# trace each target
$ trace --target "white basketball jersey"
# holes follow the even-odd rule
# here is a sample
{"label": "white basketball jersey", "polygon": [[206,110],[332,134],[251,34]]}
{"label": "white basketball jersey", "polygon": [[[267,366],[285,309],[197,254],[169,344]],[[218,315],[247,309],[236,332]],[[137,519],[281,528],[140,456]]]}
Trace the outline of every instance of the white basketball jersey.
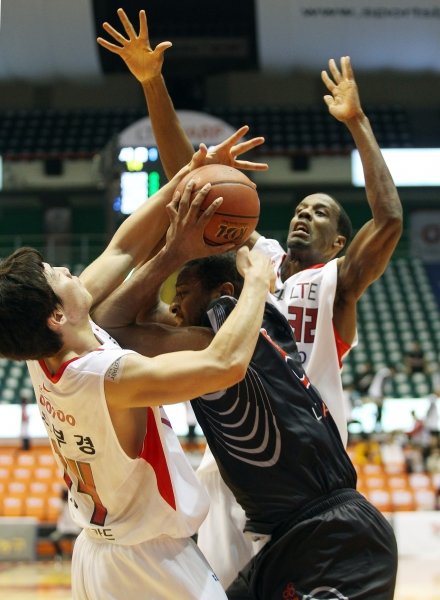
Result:
{"label": "white basketball jersey", "polygon": [[72,518],[95,539],[126,545],[132,545],[164,535],[181,538],[193,535],[207,514],[209,501],[184,453],[163,409],[158,407],[144,408],[147,414],[145,439],[139,457],[132,459],[121,448],[110,417],[104,392],[104,376],[113,363],[131,351],[122,349],[106,332],[93,324],[94,332],[98,340],[96,350],[65,363],[54,376],[49,373],[43,361],[29,361],[28,366],[38,404],[57,462],[61,468],[70,491]]}
{"label": "white basketball jersey", "polygon": [[338,427],[343,443],[347,445],[347,426],[346,403],[344,397],[340,372],[342,356],[338,356],[333,319],[333,307],[337,284],[337,258],[325,264],[301,271],[282,282],[280,275],[281,264],[286,254],[278,242],[264,237],[259,237],[254,247],[273,258],[277,274],[276,291],[272,298],[273,302],[287,319],[294,331],[298,348],[303,360],[303,365],[313,385],[318,389],[334,420]]}

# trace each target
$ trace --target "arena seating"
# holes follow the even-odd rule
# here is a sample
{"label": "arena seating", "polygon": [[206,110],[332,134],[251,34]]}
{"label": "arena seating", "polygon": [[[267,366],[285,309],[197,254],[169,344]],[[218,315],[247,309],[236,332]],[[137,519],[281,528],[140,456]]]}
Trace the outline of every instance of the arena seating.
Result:
{"label": "arena seating", "polygon": [[5,446],[0,448],[0,516],[6,517],[19,516],[33,516],[43,523],[56,523],[59,514],[61,489],[64,483],[49,446],[37,446],[29,451],[23,451],[15,447]]}
{"label": "arena seating", "polygon": [[[354,374],[360,371],[365,363],[369,362],[375,370],[383,366],[395,365],[402,368],[406,348],[414,340],[419,340],[428,364],[433,371],[437,371],[440,354],[440,327],[439,308],[422,263],[419,259],[412,258],[392,260],[383,276],[369,288],[359,302],[358,319],[359,345],[348,355],[344,363],[343,380],[346,386],[353,381]],[[427,373],[417,373],[411,377],[400,369],[394,378],[392,393],[393,397],[424,397],[432,391],[432,380]]]}
{"label": "arena seating", "polygon": [[[354,148],[353,139],[346,128],[329,116],[328,111],[324,106],[316,108],[306,107],[243,107],[237,108],[208,106],[206,112],[219,117],[237,128],[245,124],[249,125],[253,133],[266,137],[265,145],[258,150],[262,153],[269,154],[292,155],[347,154]],[[408,112],[398,106],[383,106],[379,107],[368,107],[367,111],[380,146],[384,148],[403,147],[411,147],[415,145]]]}
{"label": "arena seating", "polygon": [[364,495],[382,512],[391,513],[399,511],[430,510],[436,510],[438,506],[438,499],[440,488],[440,473],[431,474],[425,473],[407,473],[403,463],[398,470],[394,464],[390,470],[385,463],[371,463],[361,464],[357,463],[355,453],[348,451],[354,463],[358,477],[357,489]]}
{"label": "arena seating", "polygon": [[[114,109],[11,109],[0,111],[0,155],[9,160],[29,160],[55,158],[67,158],[72,159],[89,158],[104,148],[116,134],[132,123],[146,116],[145,107]],[[255,135],[264,135],[267,143],[257,151],[267,154],[293,155],[300,154],[348,154],[353,148],[353,141],[347,129],[329,116],[325,107],[316,108],[304,107],[244,107],[232,108],[209,106],[203,111],[221,118],[236,128],[248,123]],[[411,120],[406,110],[398,106],[370,107],[368,113],[380,145],[384,148],[416,146],[417,142],[412,133]]]}

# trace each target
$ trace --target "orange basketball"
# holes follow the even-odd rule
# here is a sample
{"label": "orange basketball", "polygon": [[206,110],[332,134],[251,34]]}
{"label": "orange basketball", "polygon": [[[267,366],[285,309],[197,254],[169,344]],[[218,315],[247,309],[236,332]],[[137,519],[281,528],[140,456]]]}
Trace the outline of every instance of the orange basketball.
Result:
{"label": "orange basketball", "polygon": [[207,183],[211,183],[211,188],[201,206],[201,210],[205,209],[216,199],[221,196],[223,198],[223,202],[214,214],[204,230],[204,237],[207,244],[214,245],[221,245],[227,243],[243,244],[256,228],[260,212],[260,203],[255,184],[241,171],[232,167],[219,164],[212,164],[195,169],[180,182],[176,189],[182,192],[187,181],[194,178],[195,182],[192,197]]}

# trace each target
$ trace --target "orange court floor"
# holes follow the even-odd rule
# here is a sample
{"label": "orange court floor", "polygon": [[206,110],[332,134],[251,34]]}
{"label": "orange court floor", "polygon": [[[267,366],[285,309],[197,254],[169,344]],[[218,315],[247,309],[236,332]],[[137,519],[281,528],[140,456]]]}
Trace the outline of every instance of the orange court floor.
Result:
{"label": "orange court floor", "polygon": [[[33,600],[37,599],[58,600],[72,600],[70,585],[70,560],[49,560],[34,562],[0,562],[0,599],[5,600]],[[396,592],[394,600],[440,600],[440,557],[435,557],[423,559],[409,558],[400,558]]]}

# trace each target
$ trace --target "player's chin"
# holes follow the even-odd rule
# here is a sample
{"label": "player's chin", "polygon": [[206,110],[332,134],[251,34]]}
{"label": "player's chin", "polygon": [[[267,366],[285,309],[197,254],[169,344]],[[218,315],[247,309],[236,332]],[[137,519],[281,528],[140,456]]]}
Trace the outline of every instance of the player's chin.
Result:
{"label": "player's chin", "polygon": [[301,237],[295,234],[296,235],[289,236],[289,237],[287,241],[287,245],[289,249],[303,249],[309,246],[311,241],[309,235],[305,236],[301,236]]}

